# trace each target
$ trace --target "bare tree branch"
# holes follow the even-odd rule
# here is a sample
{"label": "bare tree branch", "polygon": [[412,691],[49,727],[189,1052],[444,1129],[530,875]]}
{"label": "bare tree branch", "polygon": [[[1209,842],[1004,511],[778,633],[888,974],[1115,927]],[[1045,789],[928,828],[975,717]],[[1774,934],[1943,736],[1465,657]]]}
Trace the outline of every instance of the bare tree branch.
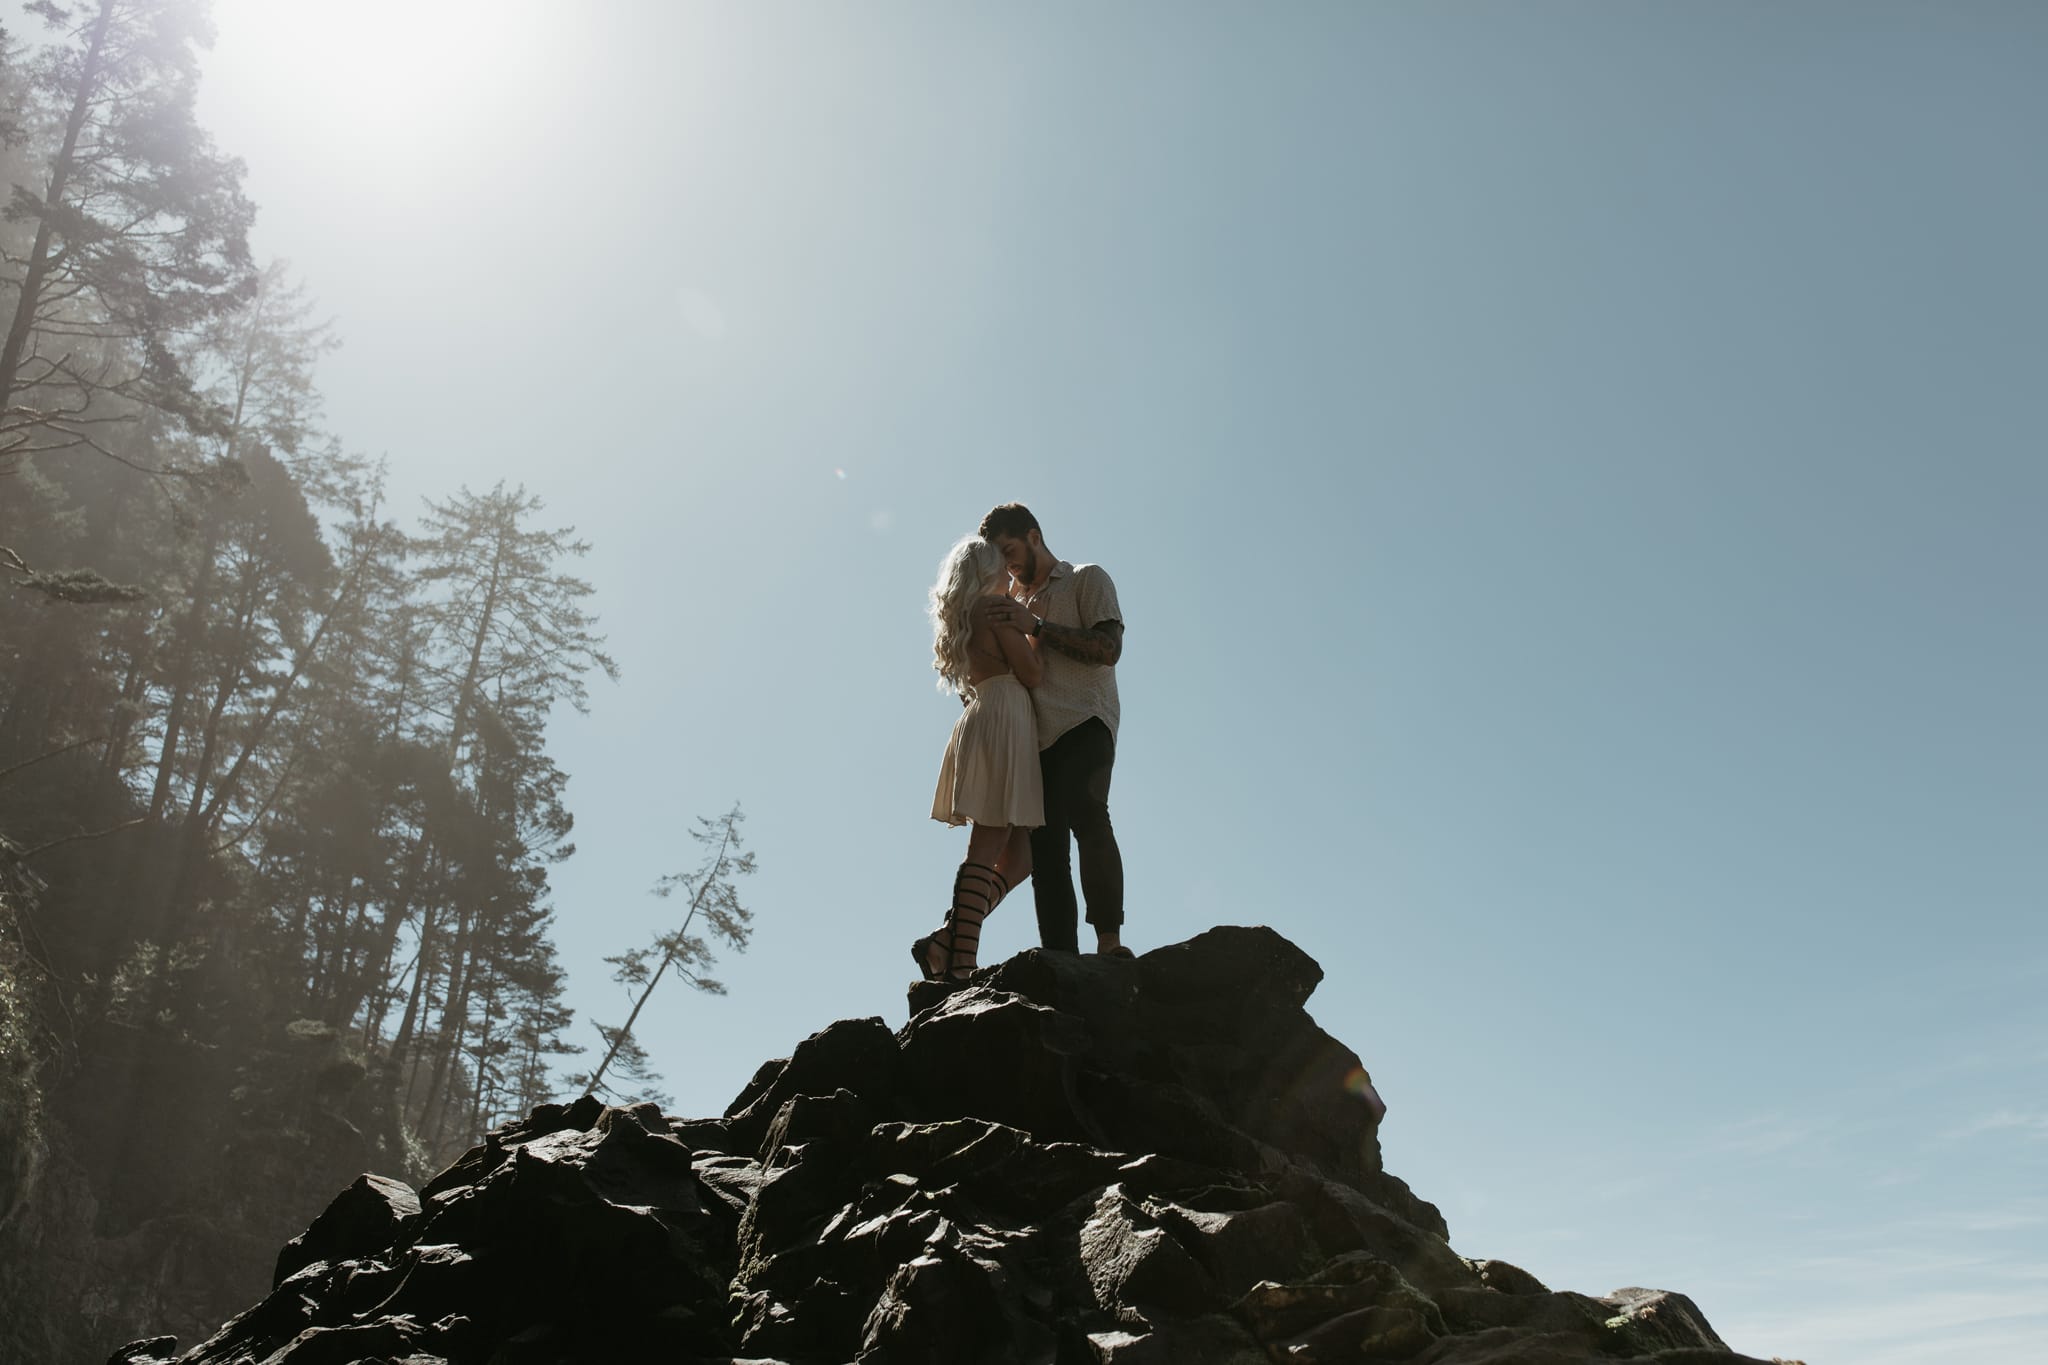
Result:
{"label": "bare tree branch", "polygon": [[[14,774],[32,766],[82,747],[105,740],[108,736],[104,733],[77,740],[0,770],[0,782]],[[0,552],[18,563],[18,557],[5,547],[0,547]]]}
{"label": "bare tree branch", "polygon": [[148,817],[143,815],[101,830],[83,832],[54,839],[12,855],[23,862],[51,849],[72,843],[103,838],[148,822]]}

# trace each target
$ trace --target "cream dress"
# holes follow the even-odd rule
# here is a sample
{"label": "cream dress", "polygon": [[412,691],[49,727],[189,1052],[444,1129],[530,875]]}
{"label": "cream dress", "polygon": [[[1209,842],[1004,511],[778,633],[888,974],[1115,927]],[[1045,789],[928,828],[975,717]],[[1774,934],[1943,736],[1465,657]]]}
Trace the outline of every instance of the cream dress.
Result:
{"label": "cream dress", "polygon": [[1045,823],[1036,721],[1031,693],[1014,674],[1001,674],[980,681],[955,725],[945,751],[931,816],[954,827],[971,821],[978,825],[1039,827]]}

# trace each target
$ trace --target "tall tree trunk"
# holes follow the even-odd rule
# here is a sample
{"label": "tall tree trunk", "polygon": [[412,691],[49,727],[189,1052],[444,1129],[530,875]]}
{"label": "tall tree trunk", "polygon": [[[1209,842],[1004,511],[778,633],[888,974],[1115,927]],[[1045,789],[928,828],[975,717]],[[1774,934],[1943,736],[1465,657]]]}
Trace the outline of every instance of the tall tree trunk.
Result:
{"label": "tall tree trunk", "polygon": [[315,894],[306,888],[295,899],[295,909],[286,926],[286,935],[291,946],[289,950],[300,964],[300,1017],[311,1017],[304,1005],[311,992],[311,983],[318,980],[326,950],[326,940],[319,927],[313,908]]}
{"label": "tall tree trunk", "polygon": [[237,758],[216,788],[212,799],[202,811],[195,800],[193,813],[197,823],[209,832],[217,828],[250,759],[263,742],[291,691],[313,660],[332,622],[360,578],[361,562],[338,591],[334,600],[311,636],[295,656],[290,674],[278,684],[268,705],[248,734]]}
{"label": "tall tree trunk", "polygon": [[[625,1024],[613,1038],[605,1056],[591,1076],[585,1095],[594,1095],[600,1087],[603,1077],[629,1037],[645,1004],[674,960],[674,952],[672,948],[664,952],[663,958],[635,1003]],[[679,933],[686,933],[708,890],[714,883],[714,877],[707,873],[697,890]],[[713,868],[718,867],[734,836],[734,816],[727,816],[720,844],[711,864]]]}
{"label": "tall tree trunk", "polygon": [[321,898],[326,912],[312,918],[308,926],[314,940],[310,947],[311,959],[306,974],[300,1009],[305,1017],[326,1019],[324,1005],[345,962],[345,952],[356,896],[354,875],[345,871],[336,873]]}
{"label": "tall tree trunk", "polygon": [[466,908],[458,917],[457,929],[448,955],[449,989],[433,1051],[433,1070],[423,1106],[422,1132],[432,1131],[438,1139],[444,1114],[446,1093],[452,1060],[460,1053],[462,1039],[467,1029],[468,1006],[476,970],[473,950],[474,928],[481,915]]}
{"label": "tall tree trunk", "polygon": [[437,1148],[446,1141],[446,1126],[449,1106],[447,1091],[454,1075],[459,1075],[460,1069],[456,1062],[460,1056],[468,1025],[467,1010],[469,972],[465,972],[459,1007],[444,1010],[444,1022],[452,1017],[456,1023],[452,1037],[445,1036],[437,1046],[427,1100],[422,1112],[422,1135],[431,1134],[430,1145]]}
{"label": "tall tree trunk", "polygon": [[207,614],[210,610],[218,540],[217,533],[209,533],[200,570],[183,626],[174,638],[177,657],[149,813],[151,824],[159,823],[168,804],[186,708],[193,683],[194,661]]}
{"label": "tall tree trunk", "polygon": [[[421,885],[433,852],[433,834],[430,815],[424,815],[396,896],[389,903],[388,912],[376,932],[371,951],[361,959],[362,969],[354,975],[341,1017],[352,1019],[356,1011],[388,977],[402,928],[418,899]],[[373,1008],[366,1017],[364,1046],[371,1049],[378,1043],[382,1028],[384,1008]]]}
{"label": "tall tree trunk", "polygon": [[129,666],[118,699],[115,715],[111,718],[108,735],[100,766],[101,777],[108,780],[117,779],[123,768],[129,740],[135,726],[135,710],[140,704],[146,685],[142,650],[138,647],[131,653]]}
{"label": "tall tree trunk", "polygon": [[205,806],[219,749],[220,727],[227,708],[237,690],[231,670],[220,683],[201,730],[199,752],[195,761],[184,823],[187,830],[197,830],[200,815]]}
{"label": "tall tree trunk", "polygon": [[52,166],[41,215],[27,261],[13,320],[0,351],[0,414],[12,404],[19,384],[19,376],[51,263],[52,213],[61,203],[75,165],[79,138],[98,94],[105,40],[118,0],[102,0],[80,70],[78,86],[66,121],[64,137]]}
{"label": "tall tree trunk", "polygon": [[[237,624],[233,659],[222,669],[221,678],[201,731],[200,745],[191,780],[191,793],[185,818],[177,832],[172,866],[157,903],[154,938],[168,949],[186,937],[198,902],[198,888],[206,860],[206,837],[197,817],[204,801],[219,746],[220,727],[246,660],[258,603],[245,594]],[[170,979],[167,971],[158,975],[150,995],[150,1013],[163,1011],[170,999]],[[227,968],[224,955],[216,952],[209,953],[199,980],[216,983]]]}
{"label": "tall tree trunk", "polygon": [[404,1057],[413,1045],[416,1032],[422,1024],[423,1004],[427,982],[437,969],[439,916],[436,904],[430,901],[423,905],[416,969],[405,1012],[391,1045],[391,1054],[395,1059]]}
{"label": "tall tree trunk", "polygon": [[353,1008],[346,1014],[342,1013],[342,1002],[352,994],[350,984],[356,977],[361,965],[357,945],[363,945],[362,957],[367,957],[368,950],[370,893],[366,886],[352,913],[337,927],[337,940],[330,969],[315,999],[319,1002],[319,1017],[340,1031],[352,1028]]}
{"label": "tall tree trunk", "polygon": [[[445,756],[453,780],[469,718],[470,701],[478,684],[483,652],[500,600],[505,538],[501,535],[494,553],[490,579],[471,641],[464,673],[456,692]],[[420,1017],[419,1004],[432,961],[428,939],[435,916],[433,905],[423,907],[419,967],[398,1034],[393,1039],[390,1055],[394,1063],[402,1065]],[[423,847],[427,833],[427,824],[423,819],[421,837]],[[416,891],[418,878],[408,878]],[[407,1082],[408,1099],[412,1085],[410,1076]],[[395,935],[395,924],[386,931]]]}
{"label": "tall tree trunk", "polygon": [[417,957],[395,976],[391,974],[391,955],[387,952],[369,978],[376,983],[368,992],[363,1007],[363,1047],[371,1051],[382,1041],[384,1020],[391,1006],[402,991],[409,989],[410,978],[418,963]]}
{"label": "tall tree trunk", "polygon": [[480,1134],[485,1116],[486,1073],[492,1030],[492,1022],[497,1000],[498,979],[494,970],[488,977],[484,998],[481,1030],[476,1043],[476,1075],[471,1108],[465,1129],[465,1137],[472,1138]]}
{"label": "tall tree trunk", "polygon": [[219,684],[201,731],[199,751],[193,769],[190,794],[180,831],[175,865],[168,883],[167,918],[174,931],[182,928],[192,907],[193,892],[207,855],[207,831],[200,818],[206,807],[212,776],[220,750],[221,726],[228,706],[239,689],[237,685],[248,659],[258,604],[245,600],[241,618],[237,625],[233,659],[223,667]]}
{"label": "tall tree trunk", "polygon": [[479,683],[483,649],[500,602],[508,528],[501,532],[495,548],[489,583],[484,595],[484,601],[473,636],[463,678],[456,694],[447,753],[451,771],[457,763],[472,700]]}

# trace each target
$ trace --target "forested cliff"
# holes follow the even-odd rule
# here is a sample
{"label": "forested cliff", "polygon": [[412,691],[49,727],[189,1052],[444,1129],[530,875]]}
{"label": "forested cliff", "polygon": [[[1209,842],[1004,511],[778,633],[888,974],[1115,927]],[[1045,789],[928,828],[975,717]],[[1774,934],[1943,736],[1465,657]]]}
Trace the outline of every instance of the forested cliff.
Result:
{"label": "forested cliff", "polygon": [[568,1013],[550,933],[548,868],[572,852],[564,775],[546,748],[550,710],[584,704],[587,675],[615,673],[572,565],[585,548],[524,489],[451,490],[411,518],[387,504],[381,466],[354,456],[324,422],[316,365],[338,341],[286,267],[252,258],[241,164],[214,146],[192,112],[208,11],[190,0],[48,0],[33,5],[0,70],[0,176],[13,186],[0,242],[0,862],[0,1358],[95,1359],[125,1336],[213,1321],[263,1285],[273,1250],[360,1169],[430,1172],[494,1125],[557,1095]]}

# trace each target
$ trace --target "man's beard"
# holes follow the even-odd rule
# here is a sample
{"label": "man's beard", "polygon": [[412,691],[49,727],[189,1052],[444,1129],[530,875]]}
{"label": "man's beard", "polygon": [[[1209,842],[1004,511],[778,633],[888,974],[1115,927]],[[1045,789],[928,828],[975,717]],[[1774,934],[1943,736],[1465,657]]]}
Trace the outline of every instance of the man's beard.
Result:
{"label": "man's beard", "polygon": [[1040,580],[1039,550],[1033,548],[1026,551],[1028,557],[1022,572],[1018,577],[1018,587],[1022,590],[1028,590]]}

